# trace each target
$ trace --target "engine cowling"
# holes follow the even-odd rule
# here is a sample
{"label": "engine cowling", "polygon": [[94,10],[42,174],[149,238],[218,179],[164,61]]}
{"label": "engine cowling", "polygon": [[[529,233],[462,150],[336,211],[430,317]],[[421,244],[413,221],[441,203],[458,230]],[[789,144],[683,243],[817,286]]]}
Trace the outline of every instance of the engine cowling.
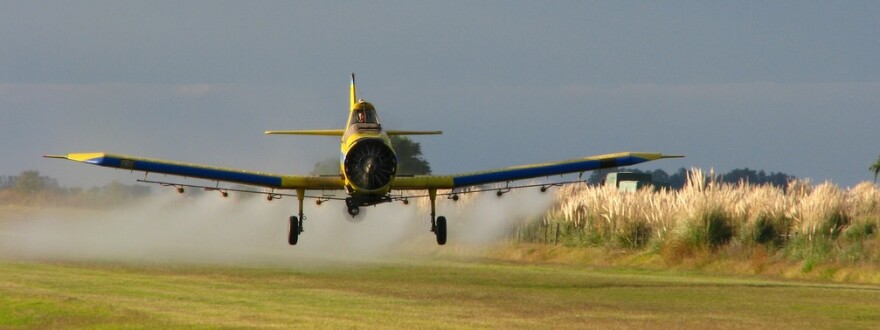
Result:
{"label": "engine cowling", "polygon": [[345,156],[344,163],[344,169],[345,175],[351,183],[357,188],[368,190],[375,190],[386,186],[390,183],[397,171],[397,158],[392,149],[380,139],[364,139],[355,143],[348,151]]}

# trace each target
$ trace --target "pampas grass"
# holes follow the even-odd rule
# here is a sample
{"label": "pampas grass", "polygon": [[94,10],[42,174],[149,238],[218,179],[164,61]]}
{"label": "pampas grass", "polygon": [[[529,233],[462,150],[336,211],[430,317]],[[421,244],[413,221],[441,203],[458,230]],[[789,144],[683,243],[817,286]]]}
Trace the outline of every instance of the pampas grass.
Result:
{"label": "pampas grass", "polygon": [[[782,188],[769,185],[752,185],[747,182],[732,184],[720,182],[712,171],[705,175],[701,169],[692,169],[688,175],[688,183],[680,190],[655,190],[648,188],[633,192],[622,192],[610,187],[577,185],[566,186],[557,191],[558,202],[544,217],[544,224],[561,224],[567,231],[565,245],[577,234],[590,239],[579,238],[579,242],[588,242],[593,245],[637,249],[650,245],[674,249],[676,255],[734,247],[745,248],[759,246],[763,248],[780,249],[790,258],[806,260],[812,258],[835,258],[834,249],[847,250],[841,244],[853,241],[864,247],[865,240],[875,240],[874,236],[880,223],[880,187],[867,181],[847,190],[827,182],[815,185],[805,180],[795,180]],[[854,260],[876,260],[878,250],[860,248]],[[873,248],[878,244],[867,244]]]}

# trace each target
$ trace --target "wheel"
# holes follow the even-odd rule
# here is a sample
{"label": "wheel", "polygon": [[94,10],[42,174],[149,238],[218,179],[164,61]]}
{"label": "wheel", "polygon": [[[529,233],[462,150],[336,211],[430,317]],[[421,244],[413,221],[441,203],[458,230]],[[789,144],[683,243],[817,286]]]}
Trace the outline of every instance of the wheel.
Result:
{"label": "wheel", "polygon": [[298,237],[300,232],[300,225],[297,216],[291,216],[289,220],[288,241],[289,245],[296,245],[298,241]]}
{"label": "wheel", "polygon": [[360,212],[359,207],[355,206],[348,208],[348,212],[352,217],[357,216]]}
{"label": "wheel", "polygon": [[436,225],[435,232],[436,238],[438,245],[445,245],[447,238],[447,222],[445,216],[441,216],[436,219]]}

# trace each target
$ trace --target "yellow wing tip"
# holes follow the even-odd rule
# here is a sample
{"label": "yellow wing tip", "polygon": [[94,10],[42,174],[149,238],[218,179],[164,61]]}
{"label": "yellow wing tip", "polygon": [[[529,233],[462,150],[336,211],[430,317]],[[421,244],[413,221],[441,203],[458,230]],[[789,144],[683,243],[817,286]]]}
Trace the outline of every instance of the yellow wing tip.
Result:
{"label": "yellow wing tip", "polygon": [[65,155],[45,155],[42,157],[46,158],[59,159],[64,159],[81,162],[85,162],[97,158],[105,157],[106,153],[99,152],[97,153],[73,153]]}

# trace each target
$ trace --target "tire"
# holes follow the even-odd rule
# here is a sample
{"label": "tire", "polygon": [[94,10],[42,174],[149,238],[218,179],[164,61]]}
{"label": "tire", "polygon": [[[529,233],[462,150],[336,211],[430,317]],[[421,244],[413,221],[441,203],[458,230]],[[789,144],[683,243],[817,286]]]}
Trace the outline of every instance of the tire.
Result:
{"label": "tire", "polygon": [[298,241],[298,238],[300,231],[298,218],[295,216],[291,216],[289,220],[288,237],[288,241],[289,245],[296,245]]}
{"label": "tire", "polygon": [[353,217],[357,216],[360,212],[360,211],[359,207],[355,206],[351,207],[348,207],[348,213]]}
{"label": "tire", "polygon": [[445,245],[447,240],[447,222],[445,216],[441,216],[436,219],[436,225],[435,232],[436,238],[438,245]]}

